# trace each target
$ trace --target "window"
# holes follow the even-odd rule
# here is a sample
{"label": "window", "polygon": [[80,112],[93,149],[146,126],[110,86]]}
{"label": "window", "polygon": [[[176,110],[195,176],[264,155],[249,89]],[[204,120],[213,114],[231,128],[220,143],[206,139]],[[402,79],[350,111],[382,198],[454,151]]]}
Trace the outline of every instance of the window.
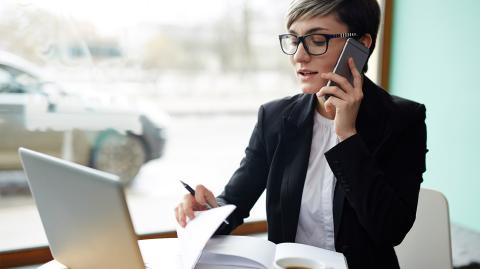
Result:
{"label": "window", "polygon": [[[173,207],[186,192],[177,180],[182,179],[192,185],[202,183],[218,194],[239,164],[256,120],[257,109],[262,103],[299,92],[288,59],[280,50],[277,35],[284,32],[283,16],[288,4],[272,0],[213,1],[113,1],[7,0],[0,5],[0,138],[0,252],[47,245],[46,238],[16,152],[19,145],[119,175],[124,182],[134,226],[139,235],[173,230]],[[251,219],[261,219],[265,216],[262,199]],[[373,79],[377,81],[376,68],[378,56],[374,55],[369,64]]]}

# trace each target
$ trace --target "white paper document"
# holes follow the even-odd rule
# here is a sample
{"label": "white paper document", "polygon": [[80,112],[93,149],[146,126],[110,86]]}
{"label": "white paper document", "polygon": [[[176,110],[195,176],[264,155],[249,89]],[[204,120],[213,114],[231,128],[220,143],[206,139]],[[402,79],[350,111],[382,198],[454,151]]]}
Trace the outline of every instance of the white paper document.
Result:
{"label": "white paper document", "polygon": [[194,268],[204,248],[208,241],[226,218],[233,212],[236,207],[233,205],[225,205],[225,206],[214,208],[204,211],[200,211],[196,212],[196,217],[188,222],[185,228],[184,228],[177,224],[177,232],[181,256],[182,269],[189,269]]}
{"label": "white paper document", "polygon": [[140,240],[139,243],[140,250],[145,264],[145,269],[157,269],[164,268],[181,269],[181,253],[179,245],[179,242],[177,238],[167,238],[163,239],[154,239]]}

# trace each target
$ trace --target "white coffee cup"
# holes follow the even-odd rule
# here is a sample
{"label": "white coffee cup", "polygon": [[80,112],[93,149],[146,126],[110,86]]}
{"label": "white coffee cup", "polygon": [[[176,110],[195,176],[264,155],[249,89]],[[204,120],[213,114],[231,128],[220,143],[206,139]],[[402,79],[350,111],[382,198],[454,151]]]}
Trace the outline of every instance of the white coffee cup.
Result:
{"label": "white coffee cup", "polygon": [[275,268],[278,269],[285,269],[289,267],[304,267],[310,269],[323,269],[325,268],[325,264],[311,259],[299,257],[287,257],[289,258],[284,258],[278,259],[275,263]]}

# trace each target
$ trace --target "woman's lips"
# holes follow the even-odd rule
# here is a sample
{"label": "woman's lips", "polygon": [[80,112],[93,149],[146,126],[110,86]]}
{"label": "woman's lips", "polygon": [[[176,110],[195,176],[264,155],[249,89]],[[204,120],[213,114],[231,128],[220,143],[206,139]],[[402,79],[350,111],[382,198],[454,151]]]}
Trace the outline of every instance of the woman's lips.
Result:
{"label": "woman's lips", "polygon": [[302,80],[308,80],[313,79],[314,76],[318,74],[319,73],[315,71],[305,70],[299,70],[297,73],[298,77]]}

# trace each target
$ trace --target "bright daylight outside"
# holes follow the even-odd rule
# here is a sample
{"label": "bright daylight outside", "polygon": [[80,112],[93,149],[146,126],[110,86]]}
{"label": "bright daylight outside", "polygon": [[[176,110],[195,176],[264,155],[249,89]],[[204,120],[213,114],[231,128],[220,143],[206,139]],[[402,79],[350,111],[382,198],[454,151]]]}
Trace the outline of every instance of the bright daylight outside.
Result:
{"label": "bright daylight outside", "polygon": [[[255,123],[258,106],[268,101],[299,93],[287,56],[280,51],[277,35],[284,32],[284,15],[289,1],[260,0],[156,1],[121,1],[1,0],[0,6],[0,157],[0,251],[46,246],[47,241],[17,153],[18,147],[24,147],[118,175],[124,184],[135,229],[139,235],[174,229],[174,206],[186,192],[178,180],[183,180],[191,185],[204,184],[218,194],[238,166]],[[263,196],[257,204],[251,219],[264,219]],[[371,77],[376,80],[376,55],[369,61]]]}
{"label": "bright daylight outside", "polygon": [[[1,250],[17,249],[48,245],[17,153],[20,146],[56,156],[120,176],[126,187],[127,197],[136,231],[140,234],[174,230],[173,208],[185,191],[178,181],[183,180],[194,186],[202,182],[218,194],[239,163],[255,122],[258,107],[264,102],[296,93],[294,77],[286,57],[280,51],[277,35],[283,32],[283,18],[287,3],[279,4],[273,1],[159,1],[2,1],[0,5],[0,149],[0,178]],[[263,218],[264,212],[260,210],[256,218]]]}

